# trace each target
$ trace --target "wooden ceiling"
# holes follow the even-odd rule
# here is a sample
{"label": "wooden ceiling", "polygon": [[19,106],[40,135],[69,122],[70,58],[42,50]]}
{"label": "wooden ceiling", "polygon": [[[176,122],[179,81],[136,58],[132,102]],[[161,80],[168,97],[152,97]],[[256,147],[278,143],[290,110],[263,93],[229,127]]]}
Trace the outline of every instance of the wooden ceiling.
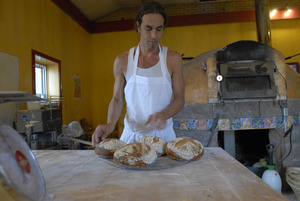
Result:
{"label": "wooden ceiling", "polygon": [[[140,7],[145,0],[70,0],[80,11],[88,20],[94,22],[111,13],[119,9],[125,8]],[[163,5],[172,4],[192,3],[198,0],[158,0],[156,1]]]}
{"label": "wooden ceiling", "polygon": [[[102,18],[120,9],[129,8],[136,8],[140,7],[143,3],[152,0],[51,0],[53,2],[72,18],[81,26],[90,33],[96,33],[114,31],[132,30],[134,27],[134,19],[110,22],[100,22],[101,18]],[[205,18],[202,16],[193,16],[195,15],[183,17],[173,16],[169,17],[168,22],[168,26],[174,26],[191,25],[197,23],[208,23],[203,21],[203,20],[211,22],[211,17]],[[229,0],[155,0],[164,6],[177,4],[200,3],[214,3],[225,2]],[[219,17],[217,17],[224,20],[224,16]],[[254,15],[251,15],[251,21]]]}
{"label": "wooden ceiling", "polygon": [[[129,8],[139,8],[144,2],[152,0],[52,0],[52,1],[89,33],[96,33],[117,31],[134,30],[134,19],[128,19],[116,21],[105,21],[100,22],[102,18],[120,9]],[[255,21],[255,10],[247,10],[245,11],[224,12],[214,13],[196,14],[173,16],[169,16],[167,27],[176,26],[184,26],[204,24],[238,22]],[[222,3],[229,2],[229,0],[155,0],[164,6],[178,4],[197,3]],[[294,10],[292,18],[300,18],[300,7]]]}

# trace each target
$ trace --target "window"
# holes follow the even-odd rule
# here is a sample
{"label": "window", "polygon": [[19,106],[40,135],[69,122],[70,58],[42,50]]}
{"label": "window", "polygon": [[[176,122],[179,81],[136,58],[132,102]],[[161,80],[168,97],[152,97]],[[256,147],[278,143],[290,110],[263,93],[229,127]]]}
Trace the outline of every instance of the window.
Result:
{"label": "window", "polygon": [[36,63],[35,66],[35,79],[36,91],[36,95],[42,98],[47,98],[47,94],[46,75],[46,66],[41,65]]}

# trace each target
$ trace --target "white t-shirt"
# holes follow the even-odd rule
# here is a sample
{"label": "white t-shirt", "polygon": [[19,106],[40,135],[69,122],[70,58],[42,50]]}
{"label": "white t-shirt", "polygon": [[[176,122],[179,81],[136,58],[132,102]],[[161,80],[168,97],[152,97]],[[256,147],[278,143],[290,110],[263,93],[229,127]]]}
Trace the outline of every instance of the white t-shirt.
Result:
{"label": "white t-shirt", "polygon": [[[137,70],[137,75],[147,77],[162,77],[162,71],[160,62],[157,63],[157,64],[151,67],[147,68],[142,68],[138,67]],[[128,62],[126,76],[126,81],[127,83],[133,73],[133,58],[128,58]],[[166,62],[168,48],[164,46],[161,46],[163,55],[163,57],[165,60]],[[172,85],[171,77],[167,68],[167,77],[171,85]]]}

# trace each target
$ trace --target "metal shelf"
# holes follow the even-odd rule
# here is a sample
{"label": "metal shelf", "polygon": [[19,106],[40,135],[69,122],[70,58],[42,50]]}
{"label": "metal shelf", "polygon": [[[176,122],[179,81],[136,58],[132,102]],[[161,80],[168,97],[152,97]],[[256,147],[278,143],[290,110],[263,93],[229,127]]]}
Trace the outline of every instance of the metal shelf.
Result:
{"label": "metal shelf", "polygon": [[42,101],[45,100],[32,94],[27,92],[21,91],[0,91],[0,103],[13,102],[20,102],[37,101]]}

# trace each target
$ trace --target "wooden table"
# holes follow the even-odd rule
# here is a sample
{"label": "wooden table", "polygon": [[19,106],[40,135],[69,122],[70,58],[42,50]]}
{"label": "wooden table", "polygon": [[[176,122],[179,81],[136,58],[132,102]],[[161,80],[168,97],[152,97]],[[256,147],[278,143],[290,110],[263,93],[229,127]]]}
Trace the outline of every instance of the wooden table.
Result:
{"label": "wooden table", "polygon": [[262,200],[271,201],[282,201],[287,199],[269,186],[257,176],[220,148],[206,148],[204,156],[200,160],[192,162],[179,166],[166,169],[156,170],[130,170],[114,166],[102,160],[95,154],[93,150],[42,150],[33,152],[42,170],[45,180],[48,194],[54,195],[54,200],[64,201],[65,200],[84,200],[86,201],[97,200],[148,201],[146,200],[156,201],[160,200],[183,201],[202,200],[207,201],[211,200],[222,201],[228,200],[255,201]]}

